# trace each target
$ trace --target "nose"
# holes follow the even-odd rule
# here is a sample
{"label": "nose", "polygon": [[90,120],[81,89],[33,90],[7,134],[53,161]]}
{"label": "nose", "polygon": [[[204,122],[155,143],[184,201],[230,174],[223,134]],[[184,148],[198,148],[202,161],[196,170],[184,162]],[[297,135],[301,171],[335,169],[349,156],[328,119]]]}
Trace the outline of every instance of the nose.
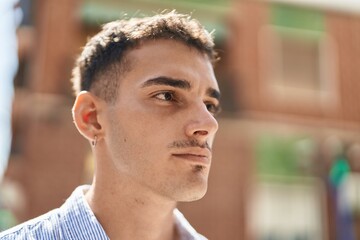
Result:
{"label": "nose", "polygon": [[202,103],[198,105],[200,106],[194,107],[194,108],[189,114],[189,119],[185,127],[185,132],[188,137],[197,139],[201,142],[206,142],[209,137],[213,137],[218,129],[218,123],[214,116],[209,112],[205,105],[205,104]]}

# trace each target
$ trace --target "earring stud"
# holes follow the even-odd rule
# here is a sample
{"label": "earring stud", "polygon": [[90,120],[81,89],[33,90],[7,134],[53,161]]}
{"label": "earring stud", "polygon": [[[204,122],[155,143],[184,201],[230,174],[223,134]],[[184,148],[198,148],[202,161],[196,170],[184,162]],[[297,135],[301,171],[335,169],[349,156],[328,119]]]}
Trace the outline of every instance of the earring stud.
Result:
{"label": "earring stud", "polygon": [[92,148],[93,146],[94,148],[97,144],[97,137],[95,134],[94,138],[95,139],[91,141]]}

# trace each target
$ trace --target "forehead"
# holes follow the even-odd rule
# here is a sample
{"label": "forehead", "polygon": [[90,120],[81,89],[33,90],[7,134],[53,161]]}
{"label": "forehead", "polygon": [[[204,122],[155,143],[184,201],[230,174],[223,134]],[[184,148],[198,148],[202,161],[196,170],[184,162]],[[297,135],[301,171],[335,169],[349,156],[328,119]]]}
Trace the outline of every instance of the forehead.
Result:
{"label": "forehead", "polygon": [[210,87],[218,90],[218,86],[211,62],[208,56],[196,49],[175,40],[160,39],[156,40],[149,40],[142,43],[138,46],[130,50],[126,53],[126,57],[131,63],[131,69],[125,78],[131,78],[134,84],[138,84],[139,86],[149,79],[161,76],[165,76],[189,81],[192,87],[201,87],[208,88]]}

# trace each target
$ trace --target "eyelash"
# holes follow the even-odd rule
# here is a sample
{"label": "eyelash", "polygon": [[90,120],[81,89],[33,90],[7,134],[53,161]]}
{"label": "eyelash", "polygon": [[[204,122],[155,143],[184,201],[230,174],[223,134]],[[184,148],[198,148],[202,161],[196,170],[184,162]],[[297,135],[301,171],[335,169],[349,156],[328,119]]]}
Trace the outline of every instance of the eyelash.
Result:
{"label": "eyelash", "polygon": [[[175,96],[174,92],[170,91],[163,91],[165,92],[161,92],[154,95],[154,99],[155,98],[162,101],[169,102],[173,101],[177,101]],[[210,102],[204,102],[208,111],[214,115],[218,114],[220,111],[220,107],[217,105]],[[167,98],[165,95],[167,94],[169,94]],[[163,96],[162,98],[158,96]],[[168,98],[170,95],[170,99]]]}

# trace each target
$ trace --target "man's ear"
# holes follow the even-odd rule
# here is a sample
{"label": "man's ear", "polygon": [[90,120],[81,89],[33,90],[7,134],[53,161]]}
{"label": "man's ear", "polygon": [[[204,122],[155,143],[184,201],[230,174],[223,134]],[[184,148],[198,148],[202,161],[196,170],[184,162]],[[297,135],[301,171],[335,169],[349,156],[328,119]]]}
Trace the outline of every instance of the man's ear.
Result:
{"label": "man's ear", "polygon": [[99,120],[99,114],[104,104],[102,100],[87,91],[81,91],[77,96],[72,110],[72,114],[74,122],[79,132],[86,138],[91,141],[95,139],[95,136],[100,139],[103,135],[103,130],[101,122]]}

